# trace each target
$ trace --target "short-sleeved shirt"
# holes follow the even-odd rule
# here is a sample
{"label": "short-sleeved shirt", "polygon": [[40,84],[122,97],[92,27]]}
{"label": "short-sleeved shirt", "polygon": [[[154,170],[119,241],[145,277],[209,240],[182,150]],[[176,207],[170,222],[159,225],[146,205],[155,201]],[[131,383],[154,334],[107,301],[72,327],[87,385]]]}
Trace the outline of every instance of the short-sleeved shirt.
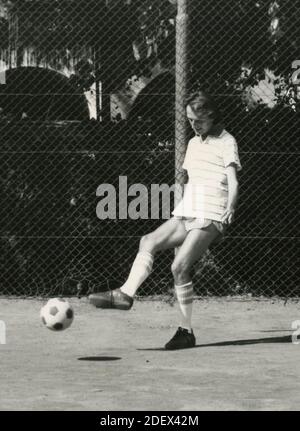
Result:
{"label": "short-sleeved shirt", "polygon": [[234,137],[224,129],[219,135],[210,135],[203,141],[201,136],[196,136],[191,139],[188,144],[184,162],[182,166],[188,173],[189,180],[185,186],[183,199],[179,203],[174,210],[172,214],[178,217],[195,217],[201,219],[208,219],[220,221],[227,205],[228,195],[228,184],[226,172],[226,167],[233,163],[236,165],[237,171],[242,169],[239,157],[237,143]]}

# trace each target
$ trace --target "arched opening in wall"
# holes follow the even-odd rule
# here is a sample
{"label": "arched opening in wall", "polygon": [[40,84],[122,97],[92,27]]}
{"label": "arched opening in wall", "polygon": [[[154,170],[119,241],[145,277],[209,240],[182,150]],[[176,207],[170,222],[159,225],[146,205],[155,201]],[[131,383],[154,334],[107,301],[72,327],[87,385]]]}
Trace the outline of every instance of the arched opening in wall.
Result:
{"label": "arched opening in wall", "polygon": [[0,106],[2,114],[12,119],[17,120],[26,119],[34,121],[81,121],[89,119],[89,112],[86,99],[81,89],[76,87],[67,77],[55,71],[48,69],[33,67],[21,67],[0,72],[5,74],[5,78],[2,77],[1,82],[5,82],[0,88]]}

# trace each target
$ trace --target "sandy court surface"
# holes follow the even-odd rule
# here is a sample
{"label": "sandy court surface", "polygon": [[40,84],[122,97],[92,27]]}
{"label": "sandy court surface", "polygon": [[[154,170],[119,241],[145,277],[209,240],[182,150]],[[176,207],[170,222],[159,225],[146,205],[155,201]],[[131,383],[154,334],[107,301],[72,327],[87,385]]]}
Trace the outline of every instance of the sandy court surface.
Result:
{"label": "sandy court surface", "polygon": [[55,333],[44,328],[39,319],[39,311],[45,300],[0,299],[0,319],[6,323],[6,344],[0,344],[1,375],[0,410],[178,410],[299,410],[300,400],[300,346],[291,342],[292,322],[300,319],[300,303],[275,300],[268,301],[216,299],[195,301],[193,325],[197,343],[197,348],[172,352],[164,351],[163,346],[173,335],[177,327],[177,307],[161,301],[136,301],[130,312],[113,310],[98,310],[89,305],[85,298],[81,300],[70,298],[75,311],[74,324],[66,332]]}

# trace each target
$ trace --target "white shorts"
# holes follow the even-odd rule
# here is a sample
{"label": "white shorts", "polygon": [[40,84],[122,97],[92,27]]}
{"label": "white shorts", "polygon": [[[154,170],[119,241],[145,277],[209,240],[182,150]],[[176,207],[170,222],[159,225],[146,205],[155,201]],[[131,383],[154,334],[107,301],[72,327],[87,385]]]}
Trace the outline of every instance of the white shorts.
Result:
{"label": "white shorts", "polygon": [[185,228],[187,232],[193,229],[204,229],[211,225],[212,224],[216,227],[219,232],[219,234],[213,242],[214,243],[218,243],[224,240],[224,236],[226,231],[227,226],[221,222],[209,219],[201,219],[189,217],[186,217],[174,216],[174,218],[182,220],[184,223]]}

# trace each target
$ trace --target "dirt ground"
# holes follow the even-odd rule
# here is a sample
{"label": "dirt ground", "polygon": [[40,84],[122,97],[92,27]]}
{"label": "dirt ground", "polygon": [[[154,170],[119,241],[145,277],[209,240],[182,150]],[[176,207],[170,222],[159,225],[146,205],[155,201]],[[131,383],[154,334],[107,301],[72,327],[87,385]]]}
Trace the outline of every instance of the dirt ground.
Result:
{"label": "dirt ground", "polygon": [[39,310],[43,304],[41,300],[0,299],[0,319],[6,323],[6,344],[0,344],[1,375],[0,410],[96,410],[100,411],[153,410],[199,411],[204,410],[299,410],[300,400],[300,344],[291,343],[292,322],[300,319],[300,303],[277,301],[195,300],[193,325],[197,343],[197,348],[172,352],[163,350],[163,346],[173,335],[177,327],[177,303],[173,306],[160,301],[136,301],[131,311],[103,310],[95,309],[84,299],[79,300],[70,298],[75,311],[75,319],[70,329],[60,333],[55,333],[43,327],[39,319]]}

